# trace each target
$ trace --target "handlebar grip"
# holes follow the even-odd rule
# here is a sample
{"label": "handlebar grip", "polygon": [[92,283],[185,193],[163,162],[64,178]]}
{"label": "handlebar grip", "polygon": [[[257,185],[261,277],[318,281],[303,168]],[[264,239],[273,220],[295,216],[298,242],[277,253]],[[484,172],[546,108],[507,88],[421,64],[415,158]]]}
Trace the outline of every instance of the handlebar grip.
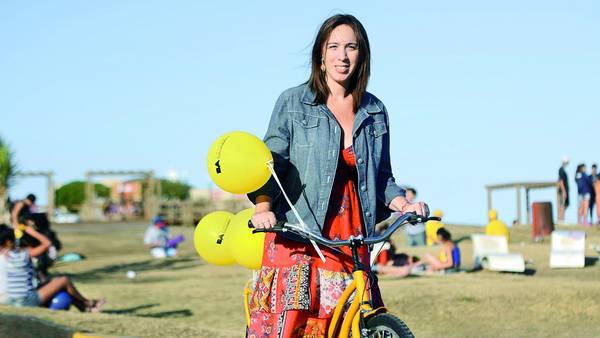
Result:
{"label": "handlebar grip", "polygon": [[270,233],[268,232],[275,233],[281,233],[286,232],[286,229],[281,225],[277,225],[271,228],[259,228],[252,230],[253,234],[260,233]]}
{"label": "handlebar grip", "polygon": [[441,221],[441,219],[440,217],[430,216],[432,217],[427,217],[414,214],[406,221],[409,223],[413,225],[417,224],[418,223],[424,223],[428,221]]}
{"label": "handlebar grip", "polygon": [[252,231],[254,233],[265,233],[269,232],[278,233],[286,232],[288,230],[284,227],[285,223],[284,221],[279,221],[271,228],[257,228]]}

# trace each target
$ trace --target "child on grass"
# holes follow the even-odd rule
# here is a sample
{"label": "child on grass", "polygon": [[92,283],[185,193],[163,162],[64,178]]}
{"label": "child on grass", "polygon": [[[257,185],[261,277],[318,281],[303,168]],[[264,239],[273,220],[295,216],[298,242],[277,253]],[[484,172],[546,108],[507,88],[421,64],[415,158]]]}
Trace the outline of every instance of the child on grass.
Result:
{"label": "child on grass", "polygon": [[170,237],[169,231],[166,220],[162,216],[158,215],[152,219],[152,224],[147,229],[144,236],[144,243],[150,250],[151,255],[155,258],[160,258],[173,257],[177,255],[177,247],[185,238],[181,235],[171,238]]}
{"label": "child on grass", "polygon": [[44,236],[34,229],[30,220],[23,232],[38,240],[39,244],[34,247],[22,248],[19,244],[19,239],[15,235],[15,229],[0,223],[0,255],[4,256],[6,274],[5,285],[7,302],[12,305],[34,307],[46,305],[58,292],[65,290],[71,297],[74,305],[82,312],[100,312],[105,300],[101,299],[90,300],[80,294],[68,277],[64,276],[49,279],[46,283],[35,289],[33,279],[35,272],[30,258],[42,255],[50,247],[51,242]]}

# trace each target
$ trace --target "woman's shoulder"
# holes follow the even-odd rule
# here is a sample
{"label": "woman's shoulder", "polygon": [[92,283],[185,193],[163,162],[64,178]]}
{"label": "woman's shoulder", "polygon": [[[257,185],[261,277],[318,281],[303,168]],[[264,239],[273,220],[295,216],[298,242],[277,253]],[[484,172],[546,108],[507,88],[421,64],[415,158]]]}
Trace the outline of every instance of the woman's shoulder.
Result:
{"label": "woman's shoulder", "polygon": [[372,112],[382,112],[387,114],[387,110],[385,106],[381,100],[373,94],[367,91],[365,91],[362,101],[367,111]]}
{"label": "woman's shoulder", "polygon": [[314,94],[306,82],[297,86],[291,87],[286,89],[279,95],[279,100],[289,101],[287,102],[295,101],[299,102],[303,99],[312,97],[314,100]]}

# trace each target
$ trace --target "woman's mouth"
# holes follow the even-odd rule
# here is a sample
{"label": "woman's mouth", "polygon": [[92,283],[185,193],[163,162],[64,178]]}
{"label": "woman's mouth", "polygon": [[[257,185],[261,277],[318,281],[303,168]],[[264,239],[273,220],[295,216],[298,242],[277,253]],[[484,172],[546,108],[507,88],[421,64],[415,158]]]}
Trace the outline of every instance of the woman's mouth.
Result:
{"label": "woman's mouth", "polygon": [[335,67],[336,71],[341,72],[339,73],[344,73],[348,72],[349,68],[349,65],[336,65]]}

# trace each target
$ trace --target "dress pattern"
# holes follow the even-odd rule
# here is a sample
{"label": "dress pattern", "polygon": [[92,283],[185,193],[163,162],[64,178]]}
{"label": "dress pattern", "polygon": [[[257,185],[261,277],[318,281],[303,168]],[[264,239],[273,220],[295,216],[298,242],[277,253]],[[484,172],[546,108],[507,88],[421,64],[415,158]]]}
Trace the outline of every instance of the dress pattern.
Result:
{"label": "dress pattern", "polygon": [[[332,314],[342,293],[352,280],[352,261],[350,249],[345,247],[339,249],[345,254],[320,246],[327,262],[322,262],[312,246],[294,241],[271,233],[266,234],[262,268],[258,273],[250,299],[250,308],[251,318],[246,337],[255,338],[293,337],[316,338],[325,337]],[[322,232],[323,236],[332,239],[345,239],[363,234],[360,204],[355,187],[357,183],[357,173],[353,148],[349,147],[341,152],[331,195],[329,207]],[[369,254],[366,247],[361,247],[358,253],[368,269]],[[370,289],[372,299],[380,301],[379,292],[376,286]]]}

